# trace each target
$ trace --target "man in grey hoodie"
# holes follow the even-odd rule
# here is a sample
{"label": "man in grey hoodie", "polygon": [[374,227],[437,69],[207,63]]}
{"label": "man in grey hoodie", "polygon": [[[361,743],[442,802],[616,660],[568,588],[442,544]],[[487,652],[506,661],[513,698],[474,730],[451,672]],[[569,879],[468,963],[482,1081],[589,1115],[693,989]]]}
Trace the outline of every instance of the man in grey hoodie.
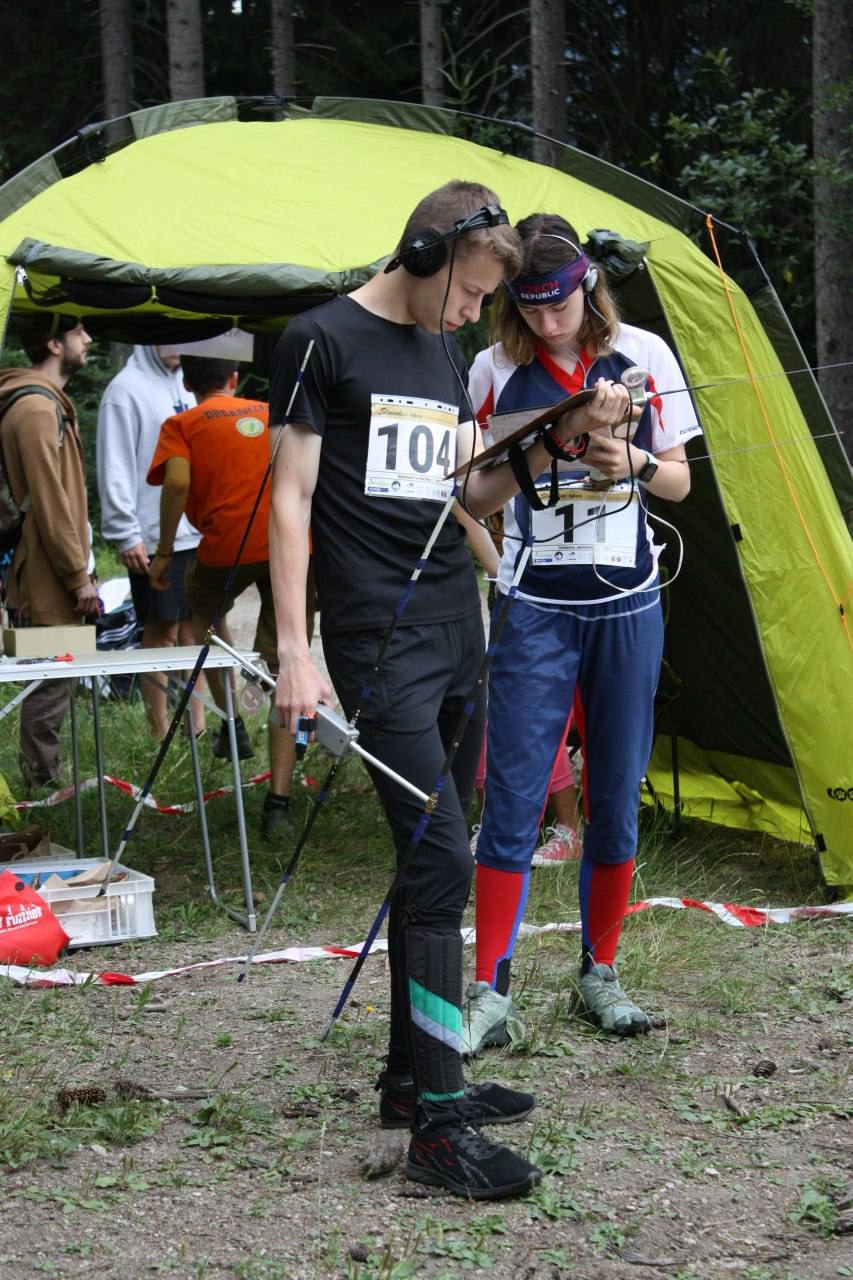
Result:
{"label": "man in grey hoodie", "polygon": [[[108,383],[99,408],[97,431],[97,476],[102,515],[101,524],[103,538],[114,544],[128,572],[135,611],[143,626],[142,645],[148,649],[193,643],[183,585],[184,574],[192,559],[201,535],[184,517],[176,533],[171,589],[167,593],[151,592],[147,571],[159,538],[159,491],[145,482],[163,420],[196,404],[194,395],[184,388],[179,356],[161,356],[158,347],[136,345],[124,368]],[[142,691],[153,737],[162,740],[168,724],[166,675],[158,674],[142,680]],[[196,731],[203,729],[203,707],[199,702],[192,703]]]}

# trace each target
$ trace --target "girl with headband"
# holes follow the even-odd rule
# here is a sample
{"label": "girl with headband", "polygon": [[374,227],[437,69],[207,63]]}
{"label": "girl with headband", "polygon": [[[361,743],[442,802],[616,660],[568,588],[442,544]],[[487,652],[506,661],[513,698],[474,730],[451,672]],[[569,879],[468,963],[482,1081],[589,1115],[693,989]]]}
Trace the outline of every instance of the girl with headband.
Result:
{"label": "girl with headband", "polygon": [[631,884],[637,845],[638,794],[652,746],[654,698],[664,643],[656,548],[646,518],[646,495],[679,502],[690,490],[684,442],[701,431],[687,390],[661,398],[654,391],[685,387],[675,356],[658,336],[621,322],[603,276],[580,249],[576,230],[558,215],[537,214],[520,221],[522,271],[497,294],[492,310],[492,346],[478,355],[470,372],[470,396],[482,427],[489,415],[546,406],[603,380],[618,384],[627,369],[646,371],[644,405],[620,423],[566,443],[552,430],[550,452],[558,464],[559,499],[542,477],[506,503],[504,552],[498,576],[499,610],[525,545],[533,549],[494,657],[489,680],[486,798],[476,850],[476,971],[463,1007],[465,1050],[471,1056],[489,1045],[506,1043],[516,1011],[509,994],[511,957],[526,901],[530,870],[552,769],[573,713],[583,744],[584,843],[579,876],[582,942],[576,1003],[604,1031],[627,1037],[649,1031],[650,1019],[620,986],[614,963]]}

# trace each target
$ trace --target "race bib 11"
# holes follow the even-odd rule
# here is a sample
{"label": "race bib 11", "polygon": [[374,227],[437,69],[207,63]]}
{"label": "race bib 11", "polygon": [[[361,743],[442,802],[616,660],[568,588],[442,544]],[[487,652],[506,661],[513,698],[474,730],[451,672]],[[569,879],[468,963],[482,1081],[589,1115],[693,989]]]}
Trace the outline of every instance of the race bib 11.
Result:
{"label": "race bib 11", "polygon": [[637,490],[628,483],[615,485],[605,490],[595,490],[580,482],[561,484],[558,505],[531,512],[534,543],[532,558],[533,564],[563,566],[573,564],[626,567],[635,567],[638,520],[640,510]]}

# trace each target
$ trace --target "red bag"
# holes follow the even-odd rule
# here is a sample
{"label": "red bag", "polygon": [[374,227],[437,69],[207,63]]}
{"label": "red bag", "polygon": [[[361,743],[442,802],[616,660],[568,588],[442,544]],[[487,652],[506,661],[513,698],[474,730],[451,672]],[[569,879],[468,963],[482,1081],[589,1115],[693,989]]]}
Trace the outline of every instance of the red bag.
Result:
{"label": "red bag", "polygon": [[44,899],[22,879],[8,869],[0,872],[0,963],[27,965],[50,965],[55,963],[60,953],[69,944],[70,938]]}

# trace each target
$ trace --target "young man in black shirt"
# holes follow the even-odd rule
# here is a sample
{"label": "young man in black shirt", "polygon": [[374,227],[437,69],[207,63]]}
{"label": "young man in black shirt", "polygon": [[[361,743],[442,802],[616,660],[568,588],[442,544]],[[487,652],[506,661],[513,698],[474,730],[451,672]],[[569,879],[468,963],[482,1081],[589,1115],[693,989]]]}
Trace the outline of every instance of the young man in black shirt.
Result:
{"label": "young man in black shirt", "polygon": [[[288,728],[334,695],[309,655],[304,606],[310,524],[326,664],[346,715],[360,709],[358,725],[362,745],[425,792],[432,792],[452,733],[480,668],[484,644],[477,584],[460,525],[447,520],[401,613],[398,604],[453,484],[447,478],[457,465],[457,424],[464,399],[465,364],[449,333],[479,316],[483,299],[518,271],[518,244],[494,193],[474,183],[453,182],[424,198],[413,211],[394,259],[362,287],[290,322],[276,352],[271,391],[270,428],[286,427],[272,477],[271,564],[276,604],[280,665],[275,703]],[[388,916],[392,1022],[385,1070],[380,1077],[382,1127],[412,1127],[406,1175],[479,1200],[524,1194],[540,1181],[540,1171],[514,1152],[481,1136],[479,1124],[520,1120],[536,1105],[533,1097],[492,1083],[465,1087],[461,1054],[462,945],[460,927],[473,873],[466,824],[482,732],[483,708],[477,707],[459,748],[452,773],[409,862]],[[420,802],[382,774],[372,776],[400,856],[407,849],[423,812]],[[364,686],[396,607],[400,622],[370,691]],[[284,415],[309,340],[316,342],[290,415]]]}

